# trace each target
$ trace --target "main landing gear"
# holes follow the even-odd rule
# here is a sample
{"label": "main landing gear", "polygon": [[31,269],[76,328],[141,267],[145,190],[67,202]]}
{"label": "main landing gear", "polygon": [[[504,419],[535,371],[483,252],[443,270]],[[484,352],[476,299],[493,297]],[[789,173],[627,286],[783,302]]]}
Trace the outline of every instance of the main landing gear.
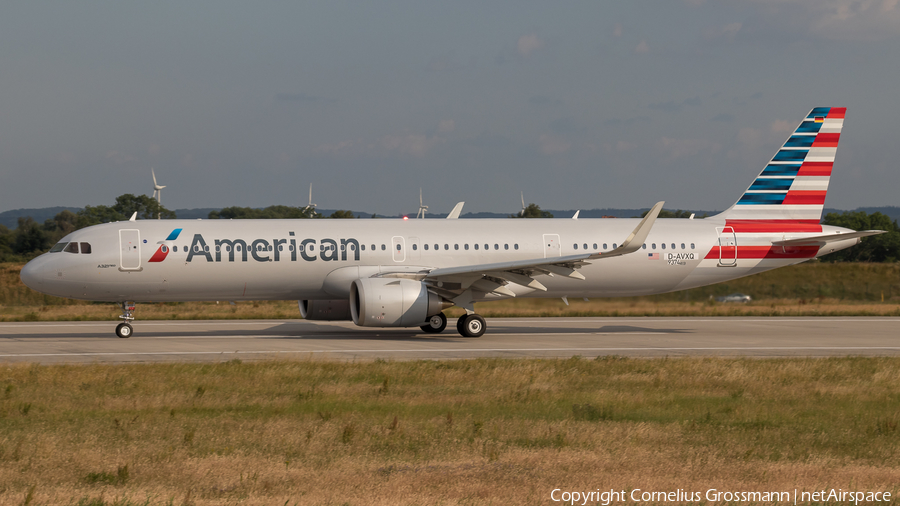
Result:
{"label": "main landing gear", "polygon": [[[457,322],[457,330],[463,337],[472,338],[477,338],[482,336],[486,329],[486,324],[484,318],[474,313],[465,315],[459,318]],[[442,312],[429,318],[427,322],[420,327],[425,333],[440,333],[447,327],[447,318]]]}
{"label": "main landing gear", "polygon": [[482,337],[486,329],[486,323],[483,317],[473,313],[460,317],[457,322],[457,330],[463,337],[474,338]]}
{"label": "main landing gear", "polygon": [[133,332],[133,327],[129,322],[134,320],[133,314],[135,309],[135,303],[127,301],[119,304],[123,311],[123,314],[119,316],[119,318],[125,320],[116,327],[116,335],[120,338],[128,338],[132,336]]}
{"label": "main landing gear", "polygon": [[426,323],[420,327],[424,332],[429,333],[439,333],[443,331],[446,327],[447,323],[447,317],[442,313],[438,314],[430,317]]}

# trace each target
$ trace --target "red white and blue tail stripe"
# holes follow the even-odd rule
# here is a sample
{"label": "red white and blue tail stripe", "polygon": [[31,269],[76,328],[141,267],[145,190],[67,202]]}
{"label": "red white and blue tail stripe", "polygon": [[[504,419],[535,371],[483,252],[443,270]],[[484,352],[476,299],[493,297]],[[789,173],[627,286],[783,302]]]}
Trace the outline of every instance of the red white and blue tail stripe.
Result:
{"label": "red white and blue tail stripe", "polygon": [[725,219],[727,223],[748,232],[791,232],[818,231],[836,152],[847,108],[816,107],[811,111],[742,196],[732,207],[714,218]]}

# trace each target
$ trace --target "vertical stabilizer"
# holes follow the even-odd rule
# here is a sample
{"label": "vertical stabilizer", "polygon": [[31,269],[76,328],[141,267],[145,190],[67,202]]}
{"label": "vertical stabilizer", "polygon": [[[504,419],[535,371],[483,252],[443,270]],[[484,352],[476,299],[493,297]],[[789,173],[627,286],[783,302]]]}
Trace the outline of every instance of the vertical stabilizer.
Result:
{"label": "vertical stabilizer", "polygon": [[730,208],[712,219],[722,219],[750,225],[754,223],[762,228],[787,230],[805,225],[817,227],[821,219],[826,195],[845,115],[846,108],[817,107],[810,112],[738,201]]}

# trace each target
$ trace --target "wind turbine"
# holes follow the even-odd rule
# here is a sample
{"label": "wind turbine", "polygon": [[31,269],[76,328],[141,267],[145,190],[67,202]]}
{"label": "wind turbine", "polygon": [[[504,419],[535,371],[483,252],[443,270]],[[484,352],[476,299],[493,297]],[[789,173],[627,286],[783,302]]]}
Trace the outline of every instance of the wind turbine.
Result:
{"label": "wind turbine", "polygon": [[524,200],[524,191],[520,193],[521,198],[522,208],[520,212],[518,214],[519,217],[524,217],[525,212],[526,208]]}
{"label": "wind turbine", "polygon": [[304,209],[305,211],[308,210],[312,210],[312,216],[315,216],[315,210],[317,206],[317,204],[313,203],[312,200],[312,183],[310,183],[309,195],[309,199],[308,204]]}
{"label": "wind turbine", "polygon": [[[153,179],[154,187],[154,191],[153,196],[157,201],[158,205],[161,206],[161,190],[167,186],[159,185],[157,182],[154,169],[151,166],[151,171]],[[158,212],[158,219],[161,219],[161,214],[162,213]]]}
{"label": "wind turbine", "polygon": [[422,188],[420,188],[420,203],[419,208],[417,214],[417,218],[421,217],[423,220],[425,217],[425,213],[428,208],[428,206],[423,204],[422,192]]}

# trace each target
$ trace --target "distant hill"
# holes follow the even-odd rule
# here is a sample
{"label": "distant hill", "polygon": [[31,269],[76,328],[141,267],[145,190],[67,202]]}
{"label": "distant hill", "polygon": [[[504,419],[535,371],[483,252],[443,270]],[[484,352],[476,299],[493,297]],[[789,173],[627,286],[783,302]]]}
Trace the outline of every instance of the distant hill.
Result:
{"label": "distant hill", "polygon": [[[78,212],[82,208],[66,207],[52,207],[35,209],[19,209],[11,210],[0,213],[0,223],[10,229],[15,229],[18,224],[18,218],[31,216],[37,223],[42,223],[64,210]],[[579,218],[597,218],[606,217],[625,218],[638,217],[650,208],[630,209],[605,208],[601,209],[580,210]],[[207,219],[210,211],[218,211],[222,208],[195,208],[191,209],[175,209],[176,215],[181,219]],[[869,213],[879,212],[895,220],[900,221],[900,207],[894,206],[882,206],[880,207],[861,207],[854,210]],[[459,217],[463,219],[476,218],[506,218],[515,211],[508,213],[471,212],[463,214]],[[559,210],[547,209],[556,218],[571,218],[577,210]],[[692,210],[699,217],[706,215],[711,216],[721,211],[714,211]],[[448,213],[428,213],[427,218],[445,218]],[[337,211],[333,209],[318,209],[319,214],[327,216]],[[371,213],[353,211],[354,215],[364,218],[372,218]],[[826,208],[823,215],[831,212],[842,213],[846,211],[830,208]],[[383,218],[397,218],[405,214],[400,214],[391,216],[377,215]],[[413,218],[417,213],[411,212],[404,215]]]}
{"label": "distant hill", "polygon": [[41,223],[52,218],[64,210],[68,210],[74,213],[80,211],[82,208],[66,207],[49,207],[51,208],[29,209],[18,209],[7,211],[0,213],[0,223],[10,229],[15,229],[18,225],[18,218],[23,217],[32,217],[36,222]]}

